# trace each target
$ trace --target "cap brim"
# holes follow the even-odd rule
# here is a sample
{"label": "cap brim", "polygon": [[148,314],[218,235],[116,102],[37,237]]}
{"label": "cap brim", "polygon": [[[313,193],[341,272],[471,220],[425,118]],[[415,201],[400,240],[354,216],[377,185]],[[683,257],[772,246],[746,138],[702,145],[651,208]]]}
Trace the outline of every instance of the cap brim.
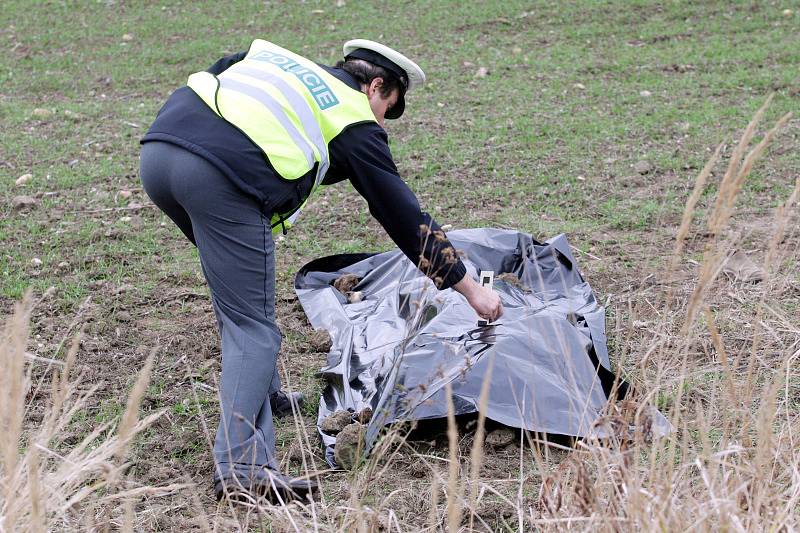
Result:
{"label": "cap brim", "polygon": [[399,91],[397,102],[386,112],[385,117],[387,119],[396,119],[400,117],[403,113],[405,108],[405,104],[404,95]]}

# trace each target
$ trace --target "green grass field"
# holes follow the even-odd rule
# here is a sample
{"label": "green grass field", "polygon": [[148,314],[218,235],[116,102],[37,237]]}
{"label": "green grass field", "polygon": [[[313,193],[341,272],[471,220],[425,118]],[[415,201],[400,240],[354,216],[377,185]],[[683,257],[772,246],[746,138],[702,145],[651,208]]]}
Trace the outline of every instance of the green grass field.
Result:
{"label": "green grass field", "polygon": [[[682,311],[692,287],[681,285],[673,307],[657,307],[663,286],[645,281],[659,276],[670,260],[681,215],[700,169],[720,142],[726,157],[757,109],[775,92],[755,141],[783,114],[798,111],[800,96],[800,6],[795,2],[452,2],[114,2],[35,2],[6,0],[0,13],[0,310],[6,316],[28,288],[40,300],[34,311],[28,351],[43,357],[64,357],[58,343],[76,332],[75,317],[88,320],[76,366],[88,383],[104,383],[66,429],[66,447],[124,411],[124,398],[151,348],[160,347],[141,410],[167,412],[134,442],[129,477],[136,486],[179,482],[196,483],[194,500],[185,490],[164,498],[139,497],[132,504],[138,530],[198,529],[206,518],[222,527],[293,529],[279,510],[245,514],[216,505],[211,489],[211,457],[201,420],[214,429],[219,349],[214,317],[195,251],[165,216],[152,206],[138,182],[138,141],[171,91],[224,55],[246,49],[253,38],[261,37],[329,65],[339,59],[342,42],[357,37],[383,41],[420,62],[430,83],[408,96],[405,117],[387,126],[398,169],[437,221],[458,228],[491,226],[520,229],[541,240],[565,231],[576,248],[583,273],[607,307],[611,354],[635,383],[648,383],[650,368],[638,364],[653,341],[654,325]],[[285,338],[283,365],[288,385],[311,392],[321,389],[315,373],[325,359],[306,345],[310,329],[292,295],[293,274],[308,260],[333,253],[384,250],[394,246],[348,183],[327,189],[278,248],[278,311]],[[794,117],[772,143],[745,182],[725,242],[762,260],[774,227],[774,209],[790,196],[800,171],[800,122]],[[432,492],[430,473],[420,472],[411,455],[402,458],[394,479],[371,479],[369,490],[358,492],[359,474],[325,474],[322,522],[328,529],[354,529],[342,507],[359,501],[389,530],[395,520],[407,531],[424,527]],[[768,381],[773,355],[797,350],[799,301],[797,209],[792,209],[776,265],[781,291],[761,318],[766,332],[757,352],[758,377]],[[721,281],[708,297],[731,357],[751,344],[750,327],[760,292]],[[526,462],[527,481],[514,506],[487,497],[481,528],[517,530],[520,509],[540,511],[536,499],[546,469],[555,469],[565,455],[554,452],[543,467]],[[720,375],[713,343],[704,337],[686,349],[695,365],[684,386],[696,402],[711,402]],[[701,227],[713,203],[724,167],[718,164],[699,202],[680,272],[688,278],[702,259],[707,236]],[[518,496],[519,453],[491,457],[484,473],[501,494]],[[299,429],[292,421],[278,424],[280,453],[289,449]],[[32,392],[27,427],[35,427],[46,400]],[[798,406],[798,376],[787,374],[787,407]],[[301,424],[314,439],[315,405],[310,405]],[[668,409],[680,387],[658,391],[659,404]],[[20,195],[36,202],[26,210],[13,207]],[[641,160],[650,163],[646,174],[633,169]],[[769,324],[772,316],[788,317],[788,323]],[[705,447],[709,435],[690,436]],[[33,376],[48,376],[34,364]]]}

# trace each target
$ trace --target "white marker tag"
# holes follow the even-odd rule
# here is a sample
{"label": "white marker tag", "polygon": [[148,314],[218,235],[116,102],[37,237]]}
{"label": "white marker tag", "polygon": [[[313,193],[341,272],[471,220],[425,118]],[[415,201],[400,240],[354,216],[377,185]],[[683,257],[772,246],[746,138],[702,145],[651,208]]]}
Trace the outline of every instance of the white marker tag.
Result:
{"label": "white marker tag", "polygon": [[[479,276],[479,282],[481,286],[492,290],[493,286],[494,271],[480,271]],[[488,320],[478,319],[478,326],[481,327],[487,326],[490,322]]]}

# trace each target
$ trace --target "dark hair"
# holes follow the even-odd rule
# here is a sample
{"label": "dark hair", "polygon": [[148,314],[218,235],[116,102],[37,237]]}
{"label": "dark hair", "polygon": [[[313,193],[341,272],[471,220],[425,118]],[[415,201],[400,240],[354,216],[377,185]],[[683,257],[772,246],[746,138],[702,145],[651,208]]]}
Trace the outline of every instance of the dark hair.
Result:
{"label": "dark hair", "polygon": [[380,91],[381,95],[388,98],[394,90],[398,89],[401,95],[404,91],[404,86],[400,80],[393,73],[382,67],[361,59],[353,59],[341,60],[336,63],[335,68],[340,68],[351,74],[358,82],[368,85],[376,78],[382,78],[383,82]]}

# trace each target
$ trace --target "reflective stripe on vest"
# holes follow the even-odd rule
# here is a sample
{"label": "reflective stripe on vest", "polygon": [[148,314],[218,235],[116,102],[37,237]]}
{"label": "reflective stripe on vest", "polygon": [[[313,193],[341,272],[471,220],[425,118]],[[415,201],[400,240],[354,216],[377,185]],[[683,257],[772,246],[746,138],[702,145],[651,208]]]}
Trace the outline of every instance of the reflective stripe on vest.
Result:
{"label": "reflective stripe on vest", "polygon": [[285,112],[280,104],[268,93],[262,89],[237,80],[230,77],[219,78],[220,87],[233,90],[250,97],[258,101],[268,109],[285,129],[289,136],[300,151],[304,153],[309,167],[313,167],[316,157],[313,149],[294,125]]}
{"label": "reflective stripe on vest", "polygon": [[308,102],[282,79],[271,73],[245,65],[237,66],[236,74],[242,74],[270,84],[277,88],[289,103],[302,124],[309,139],[319,154],[319,164],[315,181],[318,186],[329,167],[329,157],[327,145],[320,127]]}
{"label": "reflective stripe on vest", "polygon": [[308,59],[263,40],[254,40],[244,60],[233,65],[217,77],[205,71],[189,76],[188,85],[222,118],[234,125],[261,149],[272,166],[281,177],[288,180],[298,179],[316,167],[315,181],[307,198],[294,211],[274,215],[273,223],[293,222],[301,209],[321,183],[330,165],[328,146],[332,139],[352,124],[376,121],[365,94],[350,87]]}

